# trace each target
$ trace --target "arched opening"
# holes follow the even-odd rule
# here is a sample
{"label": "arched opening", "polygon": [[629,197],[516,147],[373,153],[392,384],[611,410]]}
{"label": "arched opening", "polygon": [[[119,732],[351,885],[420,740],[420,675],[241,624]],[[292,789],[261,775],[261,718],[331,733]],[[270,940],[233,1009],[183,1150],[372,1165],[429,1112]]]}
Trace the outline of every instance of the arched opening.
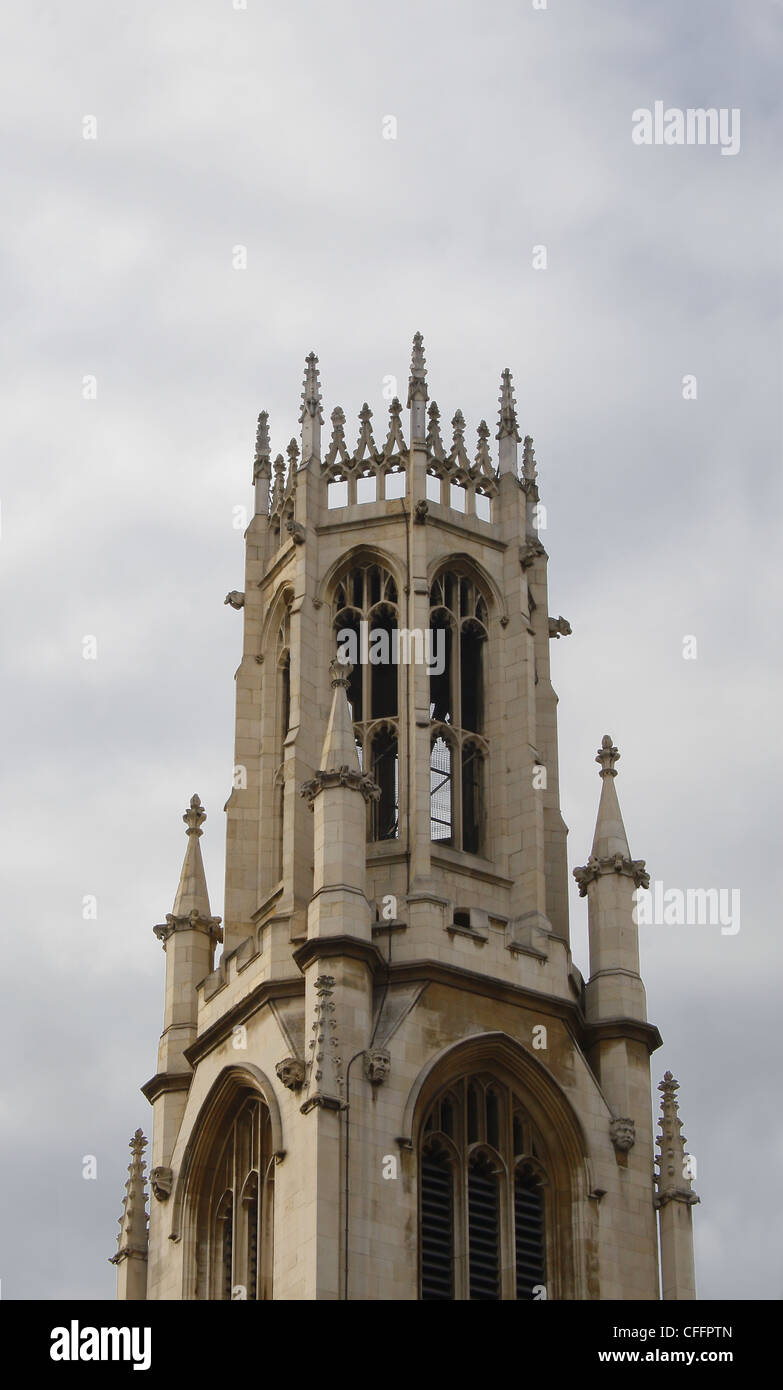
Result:
{"label": "arched opening", "polygon": [[443,568],[435,577],[430,587],[430,625],[438,634],[443,633],[444,669],[430,675],[430,718],[433,725],[447,724],[454,737],[454,755],[449,767],[450,833],[443,832],[438,815],[432,818],[431,839],[449,842],[456,848],[472,854],[484,854],[484,764],[488,750],[484,740],[475,741],[475,736],[483,734],[486,717],[486,653],[488,637],[488,600],[473,577],[462,569]]}
{"label": "arched opening", "polygon": [[420,1295],[421,1299],[534,1300],[561,1296],[571,1274],[566,1264],[573,1258],[571,1219],[573,1191],[560,1154],[554,1159],[521,1094],[523,1088],[500,1063],[494,1070],[467,1072],[438,1090],[420,1113],[419,1140]]}
{"label": "arched opening", "polygon": [[347,690],[361,768],[374,777],[381,790],[380,800],[372,803],[368,816],[368,838],[373,841],[398,838],[400,822],[398,611],[398,589],[392,573],[378,561],[357,554],[337,573],[332,590],[333,622],[339,656],[353,665]]}
{"label": "arched opening", "polygon": [[214,1135],[212,1143],[202,1146],[202,1156],[191,1173],[187,1198],[195,1256],[191,1297],[201,1300],[264,1300],[272,1297],[273,1183],[274,1152],[270,1112],[260,1095],[247,1086],[236,1095],[233,1102],[209,1123]]}

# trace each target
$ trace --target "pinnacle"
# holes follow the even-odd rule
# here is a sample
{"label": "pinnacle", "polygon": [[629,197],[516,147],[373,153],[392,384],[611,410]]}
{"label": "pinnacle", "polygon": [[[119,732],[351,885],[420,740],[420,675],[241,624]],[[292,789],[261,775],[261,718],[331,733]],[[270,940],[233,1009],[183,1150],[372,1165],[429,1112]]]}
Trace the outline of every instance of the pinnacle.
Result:
{"label": "pinnacle", "polygon": [[357,773],[361,772],[357,753],[351,713],[347,695],[347,689],[352,667],[335,659],[330,664],[331,683],[333,688],[332,704],[320,762],[320,771],[334,771],[345,768]]}
{"label": "pinnacle", "polygon": [[130,1141],[131,1156],[123,1201],[123,1214],[119,1219],[120,1231],[118,1237],[118,1255],[125,1251],[142,1253],[146,1250],[147,1242],[146,1180],[144,1172],[145,1164],[143,1153],[148,1144],[141,1129],[137,1129]]}
{"label": "pinnacle", "polygon": [[308,416],[315,418],[323,425],[322,399],[317,356],[312,350],[306,358],[305,365],[304,387],[301,395],[302,405],[298,422],[303,423]]}
{"label": "pinnacle", "polygon": [[427,372],[426,368],[422,334],[418,331],[414,336],[413,341],[407,405],[410,407],[414,398],[427,399],[428,393],[426,383]]}
{"label": "pinnacle", "polygon": [[187,827],[187,845],[178,888],[172,912],[172,917],[186,917],[195,912],[202,918],[212,918],[204,868],[199,841],[202,834],[201,826],[206,818],[206,813],[198,796],[194,794],[183,817]]}
{"label": "pinnacle", "polygon": [[506,368],[502,371],[501,384],[499,426],[496,437],[499,441],[509,436],[516,442],[520,442],[516,409],[512,380],[510,369]]}
{"label": "pinnacle", "polygon": [[601,859],[618,855],[630,861],[630,852],[614,783],[616,776],[614,765],[620,756],[609,735],[605,735],[595,760],[601,764],[602,788],[591,854],[593,858]]}

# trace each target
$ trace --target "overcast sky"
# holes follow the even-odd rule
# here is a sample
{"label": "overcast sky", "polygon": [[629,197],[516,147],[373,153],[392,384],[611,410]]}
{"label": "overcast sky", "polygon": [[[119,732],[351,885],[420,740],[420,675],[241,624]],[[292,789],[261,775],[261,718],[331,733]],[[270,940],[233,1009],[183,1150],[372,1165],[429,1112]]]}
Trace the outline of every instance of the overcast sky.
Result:
{"label": "overcast sky", "polygon": [[[552,644],[570,868],[587,861],[600,786],[594,751],[607,731],[620,747],[618,789],[632,851],[666,887],[739,888],[742,928],[732,937],[711,926],[644,928],[642,951],[649,1015],[665,1037],[652,1071],[674,1070],[702,1205],[695,1209],[698,1290],[702,1297],[781,1298],[780,915],[781,660],[780,3],[715,0],[552,0],[540,11],[527,0],[401,0],[392,4],[195,0],[48,3],[6,3],[0,38],[4,151],[1,562],[4,629],[2,831],[3,906],[2,1293],[5,1298],[114,1297],[114,1247],[132,1130],[152,1120],[139,1086],[155,1072],[165,961],[151,928],[171,910],[185,844],[181,813],[194,790],[208,809],[203,845],[214,913],[223,911],[224,814],[232,771],[234,674],[240,655],[241,617],[222,603],[228,589],[244,587],[242,543],[233,508],[249,504],[256,413],[268,409],[275,453],[295,434],[305,354],[318,351],[327,412],[342,404],[352,432],[362,402],[383,413],[383,378],[395,374],[404,396],[413,331],[424,333],[430,388],[446,423],[460,406],[472,446],[479,419],[495,424],[501,368],[512,368],[523,431],[534,435],[547,520],[551,611],[570,620],[574,636]],[[741,149],[633,145],[631,112],[654,104],[741,109]],[[573,895],[574,959],[587,974],[586,905]],[[84,895],[97,897],[97,920],[82,920]],[[97,1180],[82,1178],[84,1155],[97,1157]],[[697,399],[683,400],[683,376],[696,376]],[[697,637],[697,660],[682,659],[684,637]],[[549,265],[533,270],[533,247],[544,245]],[[247,247],[247,269],[232,268],[235,246]],[[97,660],[84,660],[84,637],[96,638]],[[382,138],[392,114],[398,138]]]}

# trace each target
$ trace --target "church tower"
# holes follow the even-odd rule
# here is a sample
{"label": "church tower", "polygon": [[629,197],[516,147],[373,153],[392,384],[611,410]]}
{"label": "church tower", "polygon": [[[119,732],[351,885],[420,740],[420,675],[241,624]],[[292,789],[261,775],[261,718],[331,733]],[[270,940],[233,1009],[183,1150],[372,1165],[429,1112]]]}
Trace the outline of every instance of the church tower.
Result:
{"label": "church tower", "polygon": [[[694,1298],[690,1192],[670,1077],[664,1092],[664,1157],[655,1187],[650,1059],[661,1038],[647,1018],[634,909],[636,890],[649,882],[643,861],[632,859],[615,789],[618,750],[606,735],[598,752],[601,792],[594,841],[586,866],[574,871],[589,913],[590,975],[586,983],[570,957],[566,833],[560,807],[555,693],[550,682],[549,645],[571,629],[548,611],[545,524],[532,439],[520,435],[511,374],[502,372],[496,453],[484,420],[470,449],[462,412],[455,410],[449,438],[430,392],[422,338],[415,334],[405,411],[396,396],[380,431],[365,403],[352,447],[343,410],[334,408],[327,438],[317,357],[307,357],[298,438],[272,460],[268,414],[259,415],[254,466],[255,514],[246,531],[244,588],[225,599],[242,617],[233,786],[228,802],[225,922],[212,916],[199,843],[206,812],[195,795],[185,813],[187,850],[173,910],[155,930],[166,954],[166,1006],[156,1074],[142,1089],[153,1108],[148,1242],[127,1239],[119,1296],[155,1299],[647,1299],[668,1298]],[[146,1279],[124,1275],[131,1253],[138,1271],[146,1253]]]}

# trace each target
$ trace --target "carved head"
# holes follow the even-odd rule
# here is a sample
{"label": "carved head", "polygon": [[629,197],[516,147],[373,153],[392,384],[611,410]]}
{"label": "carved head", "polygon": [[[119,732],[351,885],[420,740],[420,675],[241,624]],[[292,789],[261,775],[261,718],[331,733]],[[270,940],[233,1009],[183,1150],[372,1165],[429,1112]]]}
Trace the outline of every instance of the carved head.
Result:
{"label": "carved head", "polygon": [[150,1183],[154,1197],[159,1201],[166,1201],[171,1192],[173,1176],[171,1167],[155,1166],[150,1173]]}
{"label": "carved head", "polygon": [[293,1091],[298,1089],[303,1085],[305,1070],[303,1062],[293,1057],[287,1057],[276,1064],[275,1070],[279,1079],[285,1087]]}
{"label": "carved head", "polygon": [[616,1150],[620,1152],[628,1152],[633,1146],[635,1142],[635,1121],[628,1117],[617,1117],[611,1122],[610,1131],[611,1139]]}
{"label": "carved head", "polygon": [[389,1076],[391,1061],[389,1053],[380,1049],[371,1049],[364,1053],[364,1072],[367,1079],[374,1085],[381,1084]]}

